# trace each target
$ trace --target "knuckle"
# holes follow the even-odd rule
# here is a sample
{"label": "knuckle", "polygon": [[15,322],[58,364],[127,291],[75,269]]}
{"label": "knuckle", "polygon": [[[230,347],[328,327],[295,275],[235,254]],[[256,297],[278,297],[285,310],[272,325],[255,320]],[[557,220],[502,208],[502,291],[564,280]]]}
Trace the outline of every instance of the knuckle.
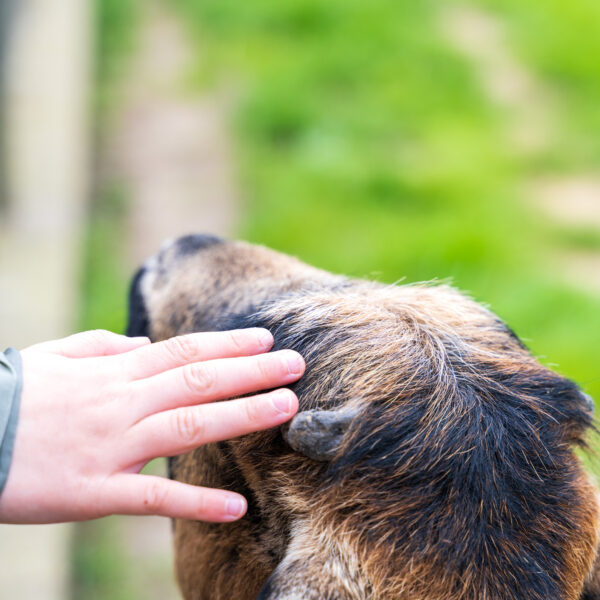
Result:
{"label": "knuckle", "polygon": [[[117,410],[122,414],[126,414],[133,416],[137,414],[137,404],[135,391],[129,385],[125,385],[119,382],[115,382],[106,388],[98,405],[104,407],[108,406]],[[114,425],[109,422],[107,426],[111,427]]]}
{"label": "knuckle", "polygon": [[166,506],[168,497],[168,490],[158,482],[152,482],[145,490],[143,502],[144,508],[148,513],[155,513],[160,512]]}
{"label": "knuckle", "polygon": [[272,356],[267,354],[263,356],[257,357],[256,362],[256,368],[258,377],[260,381],[271,381],[273,378],[275,369],[273,365],[273,360]]}
{"label": "knuckle", "polygon": [[234,349],[236,351],[240,353],[244,352],[245,347],[244,342],[243,334],[239,332],[235,331],[228,331],[228,340],[230,344]]}
{"label": "knuckle", "polygon": [[89,342],[94,343],[104,343],[110,341],[114,337],[113,333],[103,329],[94,329],[96,330],[91,330],[86,333],[87,338]]}
{"label": "knuckle", "polygon": [[204,419],[198,410],[190,407],[186,407],[175,411],[174,420],[174,425],[175,433],[179,440],[186,444],[193,444],[203,439],[206,429],[206,424]]}
{"label": "knuckle", "polygon": [[249,424],[253,425],[257,425],[261,423],[263,419],[262,414],[259,403],[255,399],[245,402],[245,408],[246,418]]}
{"label": "knuckle", "polygon": [[199,520],[205,516],[208,511],[209,506],[205,494],[201,494],[198,499],[198,502],[196,508]]}
{"label": "knuckle", "polygon": [[93,333],[103,338],[109,338],[118,337],[118,334],[115,334],[115,333],[105,329],[99,328],[94,330],[93,329]]}
{"label": "knuckle", "polygon": [[198,349],[196,343],[192,340],[191,336],[183,335],[185,336],[178,336],[170,339],[165,342],[165,348],[167,352],[175,361],[182,362],[192,362],[198,358]]}
{"label": "knuckle", "polygon": [[186,388],[194,395],[202,395],[210,393],[215,388],[216,382],[215,370],[205,365],[190,365],[183,368],[182,374]]}

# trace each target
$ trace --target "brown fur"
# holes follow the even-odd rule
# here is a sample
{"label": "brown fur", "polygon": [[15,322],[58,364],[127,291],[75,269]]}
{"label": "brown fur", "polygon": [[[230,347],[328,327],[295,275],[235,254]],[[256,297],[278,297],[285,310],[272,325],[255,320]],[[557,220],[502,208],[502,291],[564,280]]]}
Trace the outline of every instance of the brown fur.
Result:
{"label": "brown fur", "polygon": [[136,281],[137,309],[145,311],[145,331],[155,340],[189,332],[245,325],[268,326],[274,333],[277,347],[292,347],[305,354],[307,373],[295,387],[302,411],[353,405],[359,412],[333,461],[320,463],[290,449],[278,429],[204,447],[172,461],[172,477],[193,484],[237,490],[249,499],[249,512],[240,522],[224,525],[177,520],[174,527],[178,581],[186,600],[248,600],[256,598],[361,600],[574,600],[599,598],[597,576],[590,577],[597,547],[598,495],[571,448],[582,443],[591,418],[575,386],[542,366],[491,312],[447,286],[389,286],[332,275],[261,247],[189,237],[165,248]]}

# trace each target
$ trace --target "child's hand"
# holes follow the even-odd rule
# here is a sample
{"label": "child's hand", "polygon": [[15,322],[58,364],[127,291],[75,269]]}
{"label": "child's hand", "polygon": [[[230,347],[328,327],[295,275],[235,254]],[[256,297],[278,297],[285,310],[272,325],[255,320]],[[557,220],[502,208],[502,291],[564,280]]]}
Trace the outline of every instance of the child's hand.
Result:
{"label": "child's hand", "polygon": [[276,426],[290,419],[298,409],[297,399],[291,390],[282,389],[261,395],[224,402],[212,401],[292,383],[304,373],[304,360],[292,350],[265,354],[274,342],[267,330],[251,329],[230,332],[192,334],[153,344],[146,338],[129,338],[104,331],[90,331],[22,350],[23,386],[13,459],[4,491],[0,496],[0,522],[35,523],[84,520],[111,514],[152,514],[211,521],[232,521],[246,513],[245,498],[233,492],[203,488],[138,473],[151,458],[181,454],[201,445]]}

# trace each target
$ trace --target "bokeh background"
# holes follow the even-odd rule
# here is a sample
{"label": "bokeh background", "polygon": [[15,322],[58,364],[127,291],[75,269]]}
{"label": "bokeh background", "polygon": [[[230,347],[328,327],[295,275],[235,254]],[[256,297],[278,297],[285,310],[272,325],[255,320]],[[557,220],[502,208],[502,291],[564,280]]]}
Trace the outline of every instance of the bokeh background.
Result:
{"label": "bokeh background", "polygon": [[[135,266],[167,237],[191,232],[214,232],[265,244],[329,270],[388,282],[446,280],[495,310],[545,363],[577,381],[590,395],[600,397],[600,13],[598,0],[548,0],[544,3],[515,0],[285,0],[28,0],[0,0],[1,104],[0,231],[1,339],[12,346],[87,328],[125,329],[127,284]],[[141,599],[176,598],[171,567],[168,522],[158,519],[113,518],[66,528],[40,529],[0,528],[0,546],[27,560],[0,572],[0,589],[18,590],[8,597],[27,598],[26,591],[38,586],[31,598]],[[593,456],[584,459],[599,473]]]}

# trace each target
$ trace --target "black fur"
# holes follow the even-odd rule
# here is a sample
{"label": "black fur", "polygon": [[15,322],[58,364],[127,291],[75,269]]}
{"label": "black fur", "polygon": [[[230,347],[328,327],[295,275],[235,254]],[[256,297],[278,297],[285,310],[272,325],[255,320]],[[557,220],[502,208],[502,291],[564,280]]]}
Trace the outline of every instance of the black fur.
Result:
{"label": "black fur", "polygon": [[[366,489],[376,489],[385,480],[386,496],[379,499],[381,512],[392,515],[400,497],[404,506],[412,506],[386,522],[387,532],[378,532],[379,520],[363,525],[376,538],[386,533],[391,552],[401,551],[440,562],[439,568],[450,573],[463,572],[471,564],[480,564],[479,577],[490,570],[503,568],[497,558],[510,555],[510,550],[527,531],[529,546],[507,562],[521,574],[512,584],[514,598],[525,588],[549,599],[561,597],[559,575],[565,568],[561,545],[565,534],[577,533],[578,521],[565,513],[565,506],[576,507],[579,500],[570,483],[577,473],[566,442],[581,443],[583,434],[593,419],[574,383],[548,371],[542,376],[527,377],[517,372],[504,372],[461,356],[450,368],[457,381],[449,397],[435,398],[439,371],[423,357],[417,388],[407,395],[404,381],[399,381],[393,414],[389,407],[390,397],[369,404],[369,419],[355,419],[345,451],[324,468],[322,480],[323,491],[336,485],[343,489],[349,479],[361,480]],[[265,309],[255,308],[250,315],[228,315],[220,320],[217,328],[265,327],[275,335],[275,349],[288,348],[301,352],[307,363],[307,374],[293,386],[303,411],[315,408],[311,397],[311,371],[318,368],[318,360],[334,346],[355,347],[352,328],[341,323],[336,328],[313,325],[300,335],[287,332],[286,321],[272,322],[261,316]],[[561,530],[541,532],[537,540],[528,527],[543,512]],[[347,401],[342,388],[328,399],[328,409]],[[506,595],[511,575],[503,579],[501,594]],[[426,557],[430,547],[435,547],[435,556]],[[464,416],[460,419],[448,416],[457,412]],[[432,405],[438,413],[432,420]],[[564,467],[572,464],[572,473]],[[354,510],[362,510],[358,502]]]}
{"label": "black fur", "polygon": [[140,282],[146,270],[143,267],[138,270],[133,279],[130,287],[129,298],[129,319],[126,331],[126,335],[131,337],[144,336],[148,336],[149,332],[149,319],[145,303],[139,287]]}
{"label": "black fur", "polygon": [[176,244],[176,248],[178,256],[182,256],[193,255],[198,251],[218,244],[223,243],[223,239],[214,235],[204,234],[196,234],[192,235],[188,235],[177,239]]}

